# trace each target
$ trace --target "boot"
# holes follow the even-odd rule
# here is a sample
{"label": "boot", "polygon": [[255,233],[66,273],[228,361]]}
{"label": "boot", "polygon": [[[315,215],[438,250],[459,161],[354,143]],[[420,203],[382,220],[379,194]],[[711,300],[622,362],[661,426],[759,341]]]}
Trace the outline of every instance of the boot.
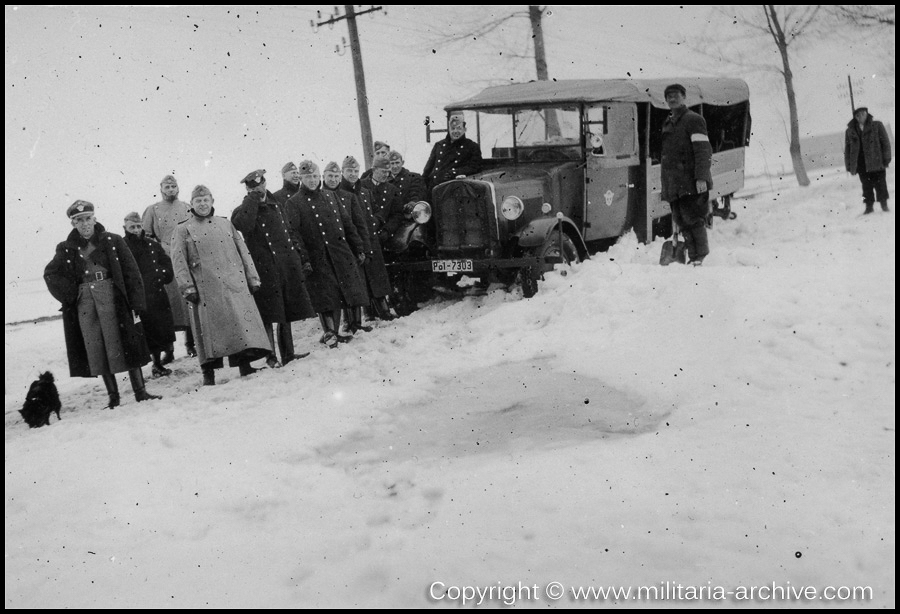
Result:
{"label": "boot", "polygon": [[375,311],[379,318],[385,321],[390,321],[397,318],[397,316],[390,306],[386,297],[380,297],[382,298],[373,299],[373,303]]}
{"label": "boot", "polygon": [[189,357],[197,357],[193,334],[191,329],[187,329],[185,332],[185,346],[186,352]]}
{"label": "boot", "polygon": [[249,361],[238,364],[240,376],[245,376],[253,374],[259,371],[259,369],[252,367]]}
{"label": "boot", "polygon": [[338,342],[342,343],[346,343],[352,340],[352,332],[349,331],[349,317],[343,317],[343,313],[345,309],[331,311],[332,319],[334,323],[334,330]]}
{"label": "boot", "polygon": [[290,322],[283,325],[278,325],[278,344],[282,359],[281,364],[286,365],[293,360],[303,358],[309,355],[309,352],[299,354],[295,353],[291,327]]}
{"label": "boot", "polygon": [[120,398],[116,378],[114,374],[106,374],[101,376],[109,396],[109,403],[105,408],[111,409],[117,407],[120,403]]}
{"label": "boot", "polygon": [[137,402],[161,399],[161,396],[151,394],[146,391],[144,383],[144,379],[140,368],[130,369],[128,373]]}
{"label": "boot", "polygon": [[353,320],[352,311],[350,308],[342,308],[340,314],[341,316],[340,325],[338,329],[338,333],[339,341],[344,341],[341,337],[347,338],[348,341],[353,335],[352,324]]}
{"label": "boot", "polygon": [[882,200],[884,201],[880,201],[882,211],[885,212],[889,212],[890,210],[888,206],[887,200]]}
{"label": "boot", "polygon": [[153,377],[158,377],[167,376],[171,375],[172,371],[164,367],[161,361],[160,355],[159,351],[152,354],[153,360],[152,373]]}
{"label": "boot", "polygon": [[174,352],[173,344],[169,344],[168,348],[166,350],[162,355],[161,362],[162,366],[173,362],[174,358],[173,354]]}
{"label": "boot", "polygon": [[319,315],[320,320],[324,333],[320,340],[320,342],[333,349],[337,347],[338,343],[338,339],[335,326],[333,312],[321,312]]}
{"label": "boot", "polygon": [[870,214],[874,212],[874,208],[873,207],[874,203],[870,202],[866,202],[865,205],[865,209],[864,214]]}
{"label": "boot", "polygon": [[203,376],[203,386],[211,386],[215,385],[215,370],[211,367],[206,367],[202,366],[201,368]]}
{"label": "boot", "polygon": [[363,332],[370,332],[374,329],[370,326],[366,326],[362,324],[363,312],[363,307],[359,306],[358,307],[354,307],[348,310],[351,316],[351,320],[349,328],[352,333]]}
{"label": "boot", "polygon": [[274,334],[272,328],[275,325],[266,325],[266,331],[270,348],[270,353],[266,360],[266,366],[273,369],[282,367],[281,362],[278,362],[275,350]]}

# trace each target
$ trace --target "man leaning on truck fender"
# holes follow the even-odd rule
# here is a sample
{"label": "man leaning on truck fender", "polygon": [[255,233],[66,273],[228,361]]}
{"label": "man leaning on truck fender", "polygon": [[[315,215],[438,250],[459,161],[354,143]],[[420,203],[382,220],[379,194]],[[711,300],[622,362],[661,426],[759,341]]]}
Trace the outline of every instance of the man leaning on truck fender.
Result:
{"label": "man leaning on truck fender", "polygon": [[712,187],[711,166],[712,151],[708,137],[706,123],[702,116],[688,109],[685,103],[686,89],[681,84],[671,84],[665,88],[664,97],[671,111],[662,127],[661,176],[662,186],[661,199],[670,203],[674,222],[682,232],[690,262],[694,266],[701,265],[709,250],[706,226],[706,217],[708,212],[709,192]]}

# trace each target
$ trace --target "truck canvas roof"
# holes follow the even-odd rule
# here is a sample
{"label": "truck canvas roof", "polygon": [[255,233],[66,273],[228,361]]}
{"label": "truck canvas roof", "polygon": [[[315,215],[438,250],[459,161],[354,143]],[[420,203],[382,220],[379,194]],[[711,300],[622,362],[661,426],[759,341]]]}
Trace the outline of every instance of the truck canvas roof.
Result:
{"label": "truck canvas roof", "polygon": [[673,83],[679,83],[686,88],[686,106],[693,106],[701,103],[727,106],[747,101],[749,97],[749,86],[742,79],[707,77],[673,77],[664,79],[602,79],[538,81],[489,87],[469,99],[447,105],[445,111],[468,110],[486,110],[499,107],[564,105],[570,103],[617,102],[649,102],[655,107],[668,109],[664,96],[664,88]]}

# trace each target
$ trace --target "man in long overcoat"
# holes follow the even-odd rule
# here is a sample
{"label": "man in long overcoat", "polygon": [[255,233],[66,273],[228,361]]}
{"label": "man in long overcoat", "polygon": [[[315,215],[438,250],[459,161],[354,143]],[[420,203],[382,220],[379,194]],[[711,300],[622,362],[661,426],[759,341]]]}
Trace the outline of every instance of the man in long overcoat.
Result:
{"label": "man in long overcoat", "polygon": [[[323,187],[334,195],[344,213],[349,215],[354,226],[361,239],[367,257],[371,253],[368,222],[359,202],[353,194],[340,188],[341,178],[341,168],[333,161],[327,164],[323,172]],[[362,317],[363,306],[351,309],[346,307],[342,310],[342,325],[340,331],[340,335],[351,336],[358,332],[370,332],[372,328],[363,324]],[[360,271],[365,283],[365,261]]]}
{"label": "man in long overcoat", "polygon": [[157,241],[147,238],[143,229],[141,218],[136,212],[131,212],[124,219],[125,241],[134,257],[141,274],[144,285],[146,307],[141,320],[143,333],[153,360],[152,375],[156,377],[171,375],[171,371],[162,364],[161,353],[169,348],[174,342],[176,336],[170,303],[166,288],[174,279],[174,274],[171,260]]}
{"label": "man in long overcoat", "polygon": [[[188,204],[178,199],[179,186],[173,175],[165,175],[160,184],[162,200],[146,208],[142,217],[143,228],[149,238],[157,240],[162,246],[166,254],[171,257],[171,240],[176,226],[190,217]],[[190,325],[187,306],[178,289],[177,285],[174,281],[165,286],[169,298],[175,331],[185,331],[185,348],[188,356],[196,356],[196,351]],[[168,348],[161,361],[166,364],[173,360],[173,348]]]}
{"label": "man in long overcoat", "polygon": [[296,165],[292,162],[288,162],[283,166],[282,171],[283,184],[282,188],[277,191],[273,194],[278,203],[283,207],[287,200],[299,190],[300,185],[299,172]]}
{"label": "man in long overcoat", "polygon": [[241,182],[246,186],[247,193],[241,205],[232,212],[231,221],[242,234],[252,257],[261,281],[260,291],[253,294],[268,335],[272,339],[273,351],[267,362],[271,368],[280,366],[275,355],[272,325],[276,327],[282,365],[309,354],[296,355],[290,323],[316,316],[306,289],[300,256],[294,249],[281,207],[271,192],[266,189],[264,170],[250,172]]}
{"label": "man in long overcoat", "polygon": [[191,218],[177,226],[172,240],[172,257],[176,281],[184,298],[191,304],[189,308],[204,385],[215,385],[214,369],[222,368],[224,356],[229,356],[229,366],[238,366],[241,377],[257,370],[250,365],[250,361],[269,356],[271,347],[256,304],[251,294],[259,289],[260,280],[252,259],[241,235],[227,218],[214,216],[213,196],[207,187],[199,185],[192,191]]}
{"label": "man in long overcoat", "polygon": [[143,281],[135,259],[121,236],[109,232],[94,218],[94,204],[78,199],[66,211],[73,228],[66,240],[57,245],[55,255],[44,271],[44,279],[51,294],[60,301],[70,373],[71,377],[102,377],[109,397],[108,409],[119,406],[120,398],[115,374],[128,371],[137,402],[162,398],[146,392],[141,367],[150,361],[149,351],[141,330],[136,321],[146,310]]}
{"label": "man in long overcoat", "polygon": [[367,289],[372,307],[380,319],[387,320],[392,320],[396,317],[387,301],[392,292],[392,286],[385,264],[381,242],[377,233],[382,223],[373,214],[372,197],[370,191],[363,186],[360,178],[360,163],[354,158],[348,155],[343,162],[341,169],[342,177],[339,187],[343,190],[353,194],[359,202],[360,208],[366,217],[369,241],[369,250],[362,268]]}
{"label": "man in long overcoat", "polygon": [[699,266],[710,251],[706,227],[710,189],[713,187],[711,173],[712,152],[705,120],[698,114],[688,109],[686,105],[686,90],[681,84],[671,84],[665,88],[664,95],[670,110],[662,129],[661,171],[661,199],[670,203],[674,221],[682,232],[691,265]]}
{"label": "man in long overcoat", "polygon": [[285,212],[295,248],[300,251],[303,261],[312,267],[307,276],[307,285],[314,308],[319,314],[324,333],[322,342],[332,348],[337,346],[342,307],[364,306],[369,302],[360,271],[360,266],[366,258],[364,245],[349,216],[342,209],[332,193],[321,188],[320,174],[317,165],[308,160],[300,163],[301,187],[298,193],[289,199],[285,207]]}
{"label": "man in long overcoat", "polygon": [[859,107],[854,112],[854,117],[848,124],[845,134],[845,144],[844,153],[846,170],[852,175],[858,173],[862,185],[865,214],[874,213],[874,202],[876,197],[885,213],[889,211],[888,201],[889,195],[886,180],[886,171],[891,161],[891,143],[883,123],[875,120],[866,107]]}

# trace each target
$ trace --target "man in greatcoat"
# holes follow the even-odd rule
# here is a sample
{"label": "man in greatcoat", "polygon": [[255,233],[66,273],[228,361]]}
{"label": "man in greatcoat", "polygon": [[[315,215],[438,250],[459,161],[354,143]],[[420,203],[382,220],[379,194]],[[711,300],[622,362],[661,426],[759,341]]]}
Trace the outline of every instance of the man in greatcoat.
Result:
{"label": "man in greatcoat", "polygon": [[300,184],[299,172],[296,165],[292,162],[288,162],[283,166],[282,171],[283,187],[273,194],[278,203],[283,207],[287,200],[299,190]]}
{"label": "man in greatcoat", "polygon": [[146,308],[141,320],[143,333],[152,357],[152,373],[154,377],[171,375],[172,371],[164,366],[161,361],[161,353],[169,348],[174,342],[176,336],[170,303],[166,288],[174,279],[174,274],[171,260],[157,241],[147,238],[143,229],[141,217],[135,212],[131,212],[124,219],[125,241],[134,257],[141,274],[144,286]]}
{"label": "man in greatcoat", "polygon": [[[363,212],[360,204],[353,194],[340,188],[341,178],[341,168],[333,161],[327,164],[323,171],[323,187],[335,196],[344,213],[349,215],[354,226],[361,239],[368,261],[368,256],[371,252],[367,219]],[[363,306],[351,309],[346,307],[342,310],[342,324],[339,333],[345,336],[351,336],[358,332],[370,332],[372,328],[363,324],[362,318]],[[361,271],[365,282],[365,262]]]}
{"label": "man in greatcoat", "polygon": [[373,162],[372,175],[367,178],[361,179],[362,184],[372,195],[373,214],[379,223],[377,231],[380,240],[384,246],[407,219],[399,189],[390,182],[391,175],[389,162],[385,159],[377,159]]}
{"label": "man in greatcoat", "polygon": [[445,138],[435,143],[422,174],[425,180],[428,197],[427,201],[432,202],[431,191],[438,184],[458,177],[471,175],[480,171],[483,164],[482,156],[479,144],[465,136],[466,124],[464,116],[461,112],[455,112],[449,117],[448,134]]}
{"label": "man in greatcoat", "polygon": [[135,259],[121,236],[109,232],[94,218],[94,204],[78,199],[66,211],[73,229],[65,241],[57,245],[55,255],[44,271],[44,279],[51,294],[60,301],[70,374],[73,378],[102,376],[109,398],[108,409],[120,405],[120,398],[115,374],[127,371],[137,402],[161,398],[146,391],[141,367],[150,361],[149,349],[137,322],[146,310],[143,281]]}
{"label": "man in greatcoat", "polygon": [[[162,200],[146,208],[142,217],[142,224],[147,236],[158,241],[162,246],[166,254],[171,257],[171,241],[175,226],[189,218],[189,205],[178,199],[179,186],[173,175],[165,175],[160,184]],[[188,356],[197,356],[188,315],[188,310],[174,280],[166,286],[176,331],[185,331],[185,348]],[[172,346],[162,356],[163,365],[173,361],[173,347]]]}
{"label": "man in greatcoat", "polygon": [[391,151],[388,157],[391,175],[390,182],[397,187],[400,195],[400,200],[404,206],[404,210],[407,214],[417,202],[425,200],[427,201],[425,183],[422,175],[411,171],[404,167],[404,160],[401,153],[397,151]]}
{"label": "man in greatcoat", "polygon": [[[276,368],[309,354],[295,355],[291,323],[315,316],[305,285],[300,255],[294,250],[282,209],[273,194],[266,189],[265,170],[258,170],[250,173],[241,181],[245,185],[247,193],[241,205],[232,212],[231,221],[242,234],[252,257],[261,281],[260,290],[253,295],[273,347],[267,363],[270,368]],[[277,329],[278,346],[281,356],[281,363],[276,359],[273,326]]]}
{"label": "man in greatcoat", "polygon": [[854,110],[854,117],[848,124],[845,134],[845,144],[844,153],[846,169],[853,175],[858,174],[862,185],[863,199],[865,207],[864,214],[874,213],[874,202],[877,198],[884,213],[889,211],[888,201],[889,195],[886,180],[886,171],[891,161],[891,143],[883,123],[875,120],[866,107],[862,106]]}
{"label": "man in greatcoat", "polygon": [[681,84],[672,84],[665,88],[664,95],[671,112],[663,123],[662,134],[661,165],[661,199],[670,203],[674,222],[682,233],[691,265],[700,266],[709,251],[706,222],[708,212],[709,192],[712,187],[711,167],[712,153],[705,120],[698,114],[688,109],[686,105],[686,90]]}
{"label": "man in greatcoat", "polygon": [[207,186],[199,185],[193,189],[191,201],[191,218],[177,226],[172,239],[172,257],[176,281],[183,296],[190,303],[189,311],[203,377],[203,385],[215,385],[214,370],[224,367],[223,357],[228,357],[230,367],[238,366],[241,377],[258,371],[249,364],[254,360],[269,356],[272,348],[252,293],[259,290],[260,280],[250,254],[240,233],[227,218],[214,216],[214,198]]}
{"label": "man in greatcoat", "polygon": [[370,299],[371,308],[379,318],[386,321],[393,320],[396,316],[389,304],[388,299],[392,293],[392,287],[385,264],[381,242],[378,236],[378,230],[381,224],[373,212],[371,192],[362,185],[360,178],[360,163],[354,158],[348,155],[343,162],[341,170],[342,178],[339,186],[342,190],[352,193],[360,204],[360,208],[366,217],[369,241],[369,250],[362,269]]}
{"label": "man in greatcoat", "polygon": [[300,191],[286,202],[285,211],[295,248],[300,251],[304,262],[311,266],[311,271],[307,275],[307,285],[314,308],[319,314],[324,333],[321,341],[331,348],[335,348],[340,340],[338,333],[342,307],[353,308],[366,305],[368,298],[359,268],[366,258],[364,245],[349,216],[342,210],[333,193],[321,188],[319,168],[312,162],[307,160],[300,163],[301,186]]}

